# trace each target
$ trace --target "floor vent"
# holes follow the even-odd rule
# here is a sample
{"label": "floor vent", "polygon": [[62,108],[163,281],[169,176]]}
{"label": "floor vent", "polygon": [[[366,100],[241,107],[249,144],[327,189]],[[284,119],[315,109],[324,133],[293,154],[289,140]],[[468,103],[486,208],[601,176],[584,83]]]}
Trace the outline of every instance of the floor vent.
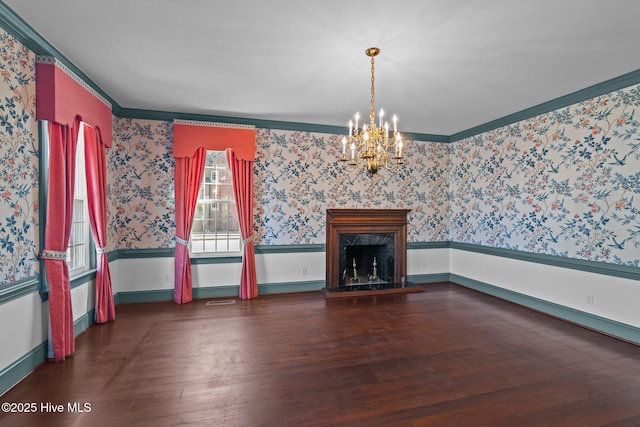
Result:
{"label": "floor vent", "polygon": [[208,301],[207,300],[206,305],[209,306],[226,305],[235,304],[235,300],[214,300],[212,301]]}

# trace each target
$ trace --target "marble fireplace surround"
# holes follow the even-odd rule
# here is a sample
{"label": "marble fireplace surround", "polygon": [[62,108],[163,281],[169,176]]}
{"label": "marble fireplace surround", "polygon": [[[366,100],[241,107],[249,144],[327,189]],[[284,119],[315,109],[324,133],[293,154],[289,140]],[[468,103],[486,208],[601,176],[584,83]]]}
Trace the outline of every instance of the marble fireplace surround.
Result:
{"label": "marble fireplace surround", "polygon": [[[345,241],[341,236],[347,236],[346,240],[352,240],[355,235],[364,235],[363,240],[367,243],[371,243],[371,239],[384,239],[388,244],[389,258],[393,258],[393,274],[387,277],[401,288],[400,284],[404,284],[406,280],[407,264],[407,257],[406,253],[407,241],[408,214],[411,209],[328,209],[326,215],[326,289],[325,296],[344,287],[344,280],[341,287],[340,278],[344,273],[345,261],[340,262],[340,257],[345,255],[345,248],[340,247]],[[345,268],[351,268],[347,264]]]}

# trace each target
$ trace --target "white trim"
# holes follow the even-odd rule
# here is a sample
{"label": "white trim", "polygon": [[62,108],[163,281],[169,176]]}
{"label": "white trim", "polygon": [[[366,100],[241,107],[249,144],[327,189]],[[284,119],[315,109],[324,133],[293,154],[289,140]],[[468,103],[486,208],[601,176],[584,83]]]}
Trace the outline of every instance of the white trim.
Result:
{"label": "white trim", "polygon": [[213,122],[201,121],[196,121],[177,119],[173,121],[174,124],[178,124],[198,126],[212,127],[227,128],[246,129],[250,129],[254,130],[256,126],[252,125],[246,125],[230,123]]}
{"label": "white trim", "polygon": [[103,103],[112,109],[111,103],[88,84],[78,76],[70,69],[56,58],[49,56],[38,55],[35,62],[40,63],[54,65],[66,73],[70,77]]}

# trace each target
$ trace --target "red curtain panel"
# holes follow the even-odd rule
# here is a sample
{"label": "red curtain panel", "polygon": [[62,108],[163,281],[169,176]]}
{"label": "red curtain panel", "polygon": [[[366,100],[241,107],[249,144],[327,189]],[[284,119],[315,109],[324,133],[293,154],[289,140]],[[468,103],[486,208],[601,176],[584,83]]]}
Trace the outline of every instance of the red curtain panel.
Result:
{"label": "red curtain panel", "polygon": [[75,350],[74,330],[68,267],[66,261],[66,251],[70,237],[73,209],[76,148],[79,123],[75,123],[73,127],[53,122],[49,122],[49,160],[48,183],[48,200],[56,203],[48,203],[46,214],[46,222],[44,247],[40,255],[43,260],[49,288],[49,304],[51,335],[52,344],[55,360],[62,361]]}
{"label": "red curtain panel", "polygon": [[84,139],[86,176],[90,226],[93,238],[96,245],[97,259],[95,317],[96,323],[103,323],[115,319],[115,307],[108,258],[106,251],[107,237],[107,230],[106,157],[105,146],[99,135],[99,131],[88,125],[82,124]]}
{"label": "red curtain panel", "polygon": [[240,290],[239,295],[241,299],[250,299],[258,297],[258,288],[255,261],[254,245],[253,216],[253,160],[248,160],[238,159],[232,149],[227,149],[226,154],[232,177],[233,190],[237,208],[240,230],[243,241],[243,246],[242,269],[240,283]]}
{"label": "red curtain panel", "polygon": [[202,147],[197,149],[193,157],[176,158],[174,186],[175,192],[176,249],[175,253],[174,290],[174,301],[178,304],[183,304],[192,301],[192,275],[188,245],[199,191],[203,177],[206,158],[206,149]]}

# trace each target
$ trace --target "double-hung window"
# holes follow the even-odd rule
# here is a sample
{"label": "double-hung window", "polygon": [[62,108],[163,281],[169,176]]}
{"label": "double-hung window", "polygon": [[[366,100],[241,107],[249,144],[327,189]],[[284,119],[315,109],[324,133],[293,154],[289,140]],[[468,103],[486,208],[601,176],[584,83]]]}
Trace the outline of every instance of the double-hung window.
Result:
{"label": "double-hung window", "polygon": [[190,239],[190,253],[195,254],[208,254],[235,253],[241,251],[241,238],[239,229],[237,213],[232,184],[232,180],[227,161],[225,152],[208,150],[207,154],[203,178],[198,197]]}
{"label": "double-hung window", "polygon": [[78,140],[76,155],[73,213],[71,230],[66,260],[70,275],[74,275],[82,272],[90,268],[90,230],[86,181],[85,166],[84,139],[80,136]]}

